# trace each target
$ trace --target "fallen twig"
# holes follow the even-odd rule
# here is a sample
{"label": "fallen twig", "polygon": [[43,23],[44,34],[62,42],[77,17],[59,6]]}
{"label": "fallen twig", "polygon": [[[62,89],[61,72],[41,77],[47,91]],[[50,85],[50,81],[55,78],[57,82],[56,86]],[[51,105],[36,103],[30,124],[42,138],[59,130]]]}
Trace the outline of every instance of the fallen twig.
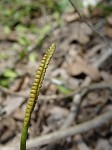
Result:
{"label": "fallen twig", "polygon": [[76,135],[74,139],[77,144],[77,146],[79,150],[90,150],[90,148],[86,145],[81,136],[82,135]]}
{"label": "fallen twig", "polygon": [[[40,146],[51,143],[57,140],[61,140],[60,139],[75,135],[84,133],[89,131],[90,130],[97,128],[103,125],[108,123],[108,122],[112,120],[112,110],[110,111],[109,111],[91,120],[78,125],[73,126],[75,127],[70,127],[70,128],[57,131],[54,132],[49,134],[45,135],[35,138],[31,139],[27,141],[27,149],[33,148],[39,146]],[[19,150],[19,144],[15,145],[17,146],[8,147],[10,146],[6,147],[1,146],[0,149],[1,150],[10,150],[8,149],[15,150]]]}
{"label": "fallen twig", "polygon": [[[40,101],[44,101],[46,102],[51,100],[51,99],[53,100],[58,99],[56,100],[66,99],[72,97],[76,94],[82,92],[85,88],[85,94],[89,92],[93,91],[97,89],[107,89],[112,90],[112,84],[104,83],[97,83],[99,84],[88,85],[90,86],[81,87],[77,89],[73,92],[67,95],[47,95],[43,96],[45,95],[40,95],[39,98]],[[4,93],[15,96],[21,97],[28,98],[28,95],[26,94],[21,93],[12,91],[11,90],[4,87],[0,86],[0,90]]]}
{"label": "fallen twig", "polygon": [[[81,99],[79,104],[77,106],[77,110],[75,110],[76,112],[75,117],[76,117],[75,119],[77,120],[78,115],[80,111],[80,106],[82,102],[82,101],[87,94],[92,91],[100,89],[101,91],[101,89],[105,89],[112,90],[112,84],[103,83],[103,84],[101,83],[99,84],[95,84],[84,87],[81,87],[77,89],[73,92],[65,96],[66,95],[44,95],[46,96],[40,95],[39,97],[39,101],[42,102],[46,102],[56,100],[58,101],[72,97],[79,93],[80,93],[80,95]],[[28,96],[24,94],[20,93],[14,92],[4,87],[0,86],[0,90],[5,93],[8,94],[19,97],[23,97],[23,100],[22,98],[20,103],[23,103]],[[74,118],[74,115],[71,114],[71,116],[68,120],[68,124],[67,122],[68,125],[71,121],[69,119],[71,118],[71,120]],[[3,111],[4,112],[6,109],[3,110]],[[66,126],[66,125],[62,125],[65,126]],[[15,108],[16,110],[16,107]]]}
{"label": "fallen twig", "polygon": [[105,50],[105,53],[101,55],[99,59],[93,64],[94,67],[99,68],[100,68],[105,61],[112,55],[112,48],[107,48],[109,49]]}
{"label": "fallen twig", "polygon": [[[4,93],[14,96],[26,98],[30,97],[28,95],[28,94],[17,92],[15,92],[2,86],[0,86],[0,90]],[[40,100],[45,101],[43,100],[47,101],[51,99],[56,99],[57,97],[57,95],[47,95],[43,96],[45,95],[40,95],[39,98]]]}
{"label": "fallen twig", "polygon": [[78,14],[79,16],[82,20],[83,21],[91,28],[93,32],[97,35],[106,43],[107,47],[108,47],[112,48],[112,44],[111,46],[110,42],[108,42],[104,36],[100,33],[97,31],[96,30],[93,26],[89,23],[88,22],[82,15],[76,5],[76,1],[75,0],[73,4],[72,0],[68,0],[74,9]]}

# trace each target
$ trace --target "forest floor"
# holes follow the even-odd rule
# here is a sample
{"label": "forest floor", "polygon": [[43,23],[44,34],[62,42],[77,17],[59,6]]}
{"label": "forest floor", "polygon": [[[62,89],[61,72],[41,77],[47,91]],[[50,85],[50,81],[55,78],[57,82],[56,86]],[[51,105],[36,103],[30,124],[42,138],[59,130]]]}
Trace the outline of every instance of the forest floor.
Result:
{"label": "forest floor", "polygon": [[[91,13],[85,12],[86,20],[81,18],[71,5],[69,7],[66,11],[60,11],[58,4],[56,11],[49,8],[44,9],[43,5],[39,12],[34,4],[34,2],[23,5],[21,1],[21,5],[5,4],[6,10],[2,8],[3,14],[1,12],[0,37],[0,150],[19,150],[19,145],[25,110],[34,76],[40,62],[45,52],[50,46],[52,43],[56,43],[56,50],[54,55],[48,68],[37,104],[32,114],[31,120],[28,133],[27,148],[30,150],[112,150],[112,12],[112,4],[107,5],[106,1],[99,4],[100,7],[94,8]],[[105,4],[106,8],[101,6]]]}

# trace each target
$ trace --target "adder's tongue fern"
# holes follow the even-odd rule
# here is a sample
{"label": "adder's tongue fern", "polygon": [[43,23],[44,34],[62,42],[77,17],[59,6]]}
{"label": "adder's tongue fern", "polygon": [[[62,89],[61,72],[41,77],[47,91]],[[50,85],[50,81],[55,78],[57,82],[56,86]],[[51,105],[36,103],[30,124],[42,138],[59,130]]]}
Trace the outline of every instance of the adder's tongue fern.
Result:
{"label": "adder's tongue fern", "polygon": [[28,103],[26,107],[26,110],[24,120],[23,127],[21,135],[20,150],[26,150],[26,142],[28,130],[28,126],[30,121],[31,115],[32,112],[37,101],[41,86],[42,86],[42,84],[45,74],[46,70],[51,59],[54,53],[55,49],[55,47],[56,47],[54,43],[53,43],[49,49],[47,51],[43,57],[43,59],[42,59],[37,71],[36,74],[32,87],[31,86],[30,97]]}

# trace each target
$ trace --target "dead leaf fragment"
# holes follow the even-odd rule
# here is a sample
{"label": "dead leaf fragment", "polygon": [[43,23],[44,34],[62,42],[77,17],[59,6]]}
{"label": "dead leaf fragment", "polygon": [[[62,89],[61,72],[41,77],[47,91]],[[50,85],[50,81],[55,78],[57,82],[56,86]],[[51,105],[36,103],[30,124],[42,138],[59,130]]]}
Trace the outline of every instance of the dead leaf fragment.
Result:
{"label": "dead leaf fragment", "polygon": [[108,16],[107,19],[108,24],[112,26],[112,14]]}
{"label": "dead leaf fragment", "polygon": [[80,75],[78,74],[84,73],[89,76],[90,76],[92,80],[96,81],[100,79],[100,72],[95,68],[89,64],[84,60],[80,57],[77,57],[76,61],[71,64],[68,65],[68,71],[71,75],[75,76],[76,75]]}
{"label": "dead leaf fragment", "polygon": [[107,140],[100,139],[98,142],[96,147],[95,150],[112,150],[112,147]]}
{"label": "dead leaf fragment", "polygon": [[7,141],[13,137],[14,137],[16,129],[16,125],[14,120],[10,118],[6,118],[2,120],[0,124],[0,142],[3,143],[7,142]]}
{"label": "dead leaf fragment", "polygon": [[9,104],[6,105],[8,106],[5,106],[4,110],[6,114],[6,116],[10,115],[12,113],[18,109],[16,108],[19,108],[22,103],[23,103],[24,99],[23,97],[13,97],[15,96],[11,97],[10,95],[10,100]]}
{"label": "dead leaf fragment", "polygon": [[89,27],[84,23],[76,22],[76,23],[71,26],[71,27],[73,30],[71,32],[70,36],[71,44],[73,40],[74,42],[74,40],[79,42],[81,44],[85,44],[89,42],[90,38],[91,34],[92,36],[92,31],[90,27]]}
{"label": "dead leaf fragment", "polygon": [[46,115],[51,115],[56,116],[56,118],[66,117],[69,113],[70,112],[66,109],[61,107],[55,106],[53,108],[53,105],[50,109],[50,106],[48,110],[46,110]]}
{"label": "dead leaf fragment", "polygon": [[111,38],[112,38],[112,26],[106,26],[105,29],[106,34]]}
{"label": "dead leaf fragment", "polygon": [[47,110],[45,114],[48,116],[47,121],[47,123],[53,127],[55,129],[59,127],[63,124],[66,117],[68,116],[69,112],[67,109],[61,107],[55,106],[50,106],[48,110]]}
{"label": "dead leaf fragment", "polygon": [[69,13],[66,13],[63,17],[65,21],[69,23],[74,21],[78,19],[79,17],[80,16],[76,13],[72,12],[67,12]]}
{"label": "dead leaf fragment", "polygon": [[19,108],[18,110],[14,112],[13,117],[17,120],[23,121],[24,119],[24,112],[21,108],[21,111]]}

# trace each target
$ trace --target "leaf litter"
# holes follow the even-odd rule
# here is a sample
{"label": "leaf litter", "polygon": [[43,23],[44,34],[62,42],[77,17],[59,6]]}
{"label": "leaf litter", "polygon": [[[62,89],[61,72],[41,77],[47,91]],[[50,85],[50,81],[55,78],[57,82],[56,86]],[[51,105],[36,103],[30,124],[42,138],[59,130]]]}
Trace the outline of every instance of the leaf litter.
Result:
{"label": "leaf litter", "polygon": [[[28,140],[62,129],[61,128],[68,118],[73,121],[71,121],[65,130],[76,123],[80,123],[93,118],[104,112],[112,109],[112,92],[105,88],[100,90],[96,88],[95,90],[90,91],[81,98],[84,99],[80,102],[80,98],[83,92],[84,84],[88,87],[95,84],[99,85],[103,83],[112,85],[111,72],[112,74],[111,60],[112,60],[111,56],[107,57],[100,65],[98,68],[96,64],[105,54],[107,49],[103,41],[95,35],[91,28],[86,25],[78,16],[75,11],[62,12],[62,19],[58,13],[53,15],[48,13],[48,17],[49,23],[46,25],[44,21],[45,17],[43,14],[38,18],[35,10],[32,18],[24,20],[16,26],[13,26],[13,30],[9,27],[4,29],[4,27],[1,23],[0,28],[2,33],[0,37],[0,53],[4,54],[5,57],[0,57],[0,82],[7,78],[12,78],[11,82],[7,82],[7,90],[3,90],[3,84],[0,85],[0,132],[0,149],[8,147],[12,145],[14,146],[20,141],[20,134],[22,126],[25,108],[27,102],[32,81],[34,77],[35,71],[43,55],[44,51],[52,42],[56,42],[57,49],[46,75],[44,83],[41,91],[40,100],[43,95],[44,100],[39,102],[36,106],[31,119]],[[54,144],[54,149],[74,149],[81,150],[82,148],[81,143],[90,150],[94,149],[98,150],[102,149],[107,150],[112,149],[111,137],[111,128],[109,123],[107,125],[88,132],[80,136],[81,142],[80,144],[75,136],[66,138],[60,141],[38,147],[35,149],[50,149]],[[112,39],[111,33],[112,23],[112,18],[111,14],[102,17],[96,14],[97,15],[91,14],[90,21],[97,29],[100,25],[100,30],[97,32],[104,32],[104,35],[110,43]],[[76,118],[70,119],[71,114],[77,116]],[[74,106],[79,109],[79,113],[76,112]],[[29,22],[30,28],[26,26],[26,22]],[[106,23],[102,24],[102,19]],[[39,27],[38,30],[33,26]],[[103,15],[105,13],[101,12],[99,13]],[[73,92],[78,92],[77,94],[73,94]],[[80,104],[80,107],[74,104]],[[56,97],[53,100],[52,96]],[[54,28],[51,26],[55,24]],[[48,96],[48,100],[46,100]]]}

